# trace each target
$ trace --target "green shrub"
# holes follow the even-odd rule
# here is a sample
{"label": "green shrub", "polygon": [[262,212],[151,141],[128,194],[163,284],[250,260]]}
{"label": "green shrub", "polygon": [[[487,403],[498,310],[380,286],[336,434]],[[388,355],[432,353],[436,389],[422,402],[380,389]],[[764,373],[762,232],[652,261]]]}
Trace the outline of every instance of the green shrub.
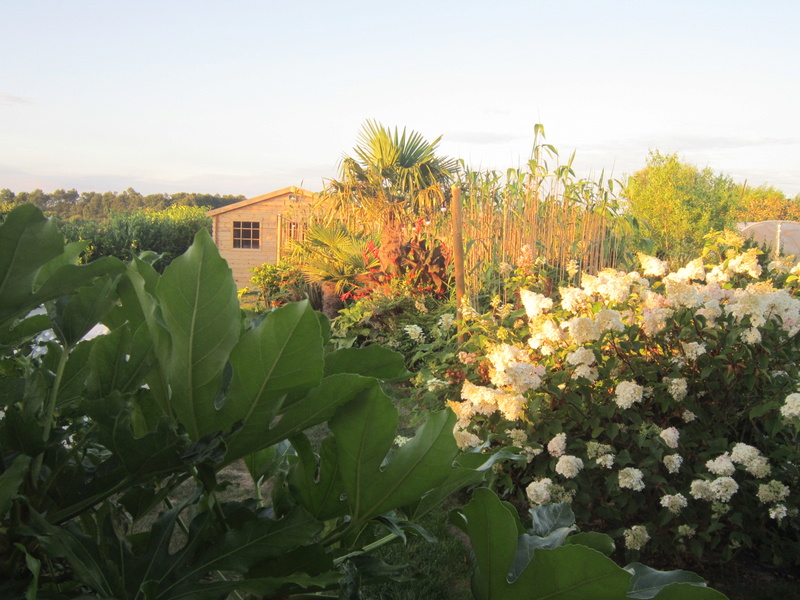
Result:
{"label": "green shrub", "polygon": [[642,255],[643,274],[605,271],[594,277],[584,274],[581,287],[562,287],[554,299],[525,288],[505,304],[498,298],[484,315],[465,310],[465,330],[470,339],[459,347],[457,363],[432,361],[430,371],[441,383],[438,393],[459,416],[457,437],[464,448],[488,441],[519,447],[530,461],[496,473],[496,488],[517,502],[539,504],[569,500],[582,523],[593,519],[616,538],[626,539],[631,557],[642,551],[702,555],[711,550],[726,558],[750,548],[763,560],[796,562],[800,552],[800,443],[796,418],[800,355],[800,300],[796,299],[798,268],[778,261],[762,273],[757,248],[742,253],[729,248],[718,265],[697,260],[669,275],[663,262]]}
{"label": "green shrub", "polygon": [[[395,443],[399,417],[381,383],[404,373],[402,356],[381,347],[327,351],[329,322],[303,302],[285,305],[246,328],[231,272],[205,229],[198,233],[189,249],[159,274],[145,261],[104,257],[84,265],[76,265],[83,244],[64,245],[63,237],[34,205],[16,207],[0,227],[0,520],[0,597],[157,599],[204,598],[221,600],[233,592],[274,599],[328,592],[356,598],[359,586],[397,576],[399,570],[371,557],[369,553],[417,528],[413,523],[457,489],[480,483],[493,460],[487,453],[459,453],[452,434],[454,416],[447,410],[433,415],[404,446]],[[228,484],[226,466],[242,459],[255,484],[251,498],[226,502],[220,494]],[[315,449],[303,432],[326,421],[329,433]],[[83,339],[100,321],[111,330],[106,334]]]}
{"label": "green shrub", "polygon": [[162,272],[175,258],[183,254],[190,246],[196,233],[202,228],[211,229],[212,221],[201,207],[173,206],[163,211],[140,210],[125,214],[117,214],[112,216],[108,223],[101,224],[90,221],[72,221],[60,224],[68,241],[89,241],[90,245],[85,254],[85,260],[90,261],[105,256],[112,256],[125,261],[148,250],[162,256],[155,266],[157,272]]}

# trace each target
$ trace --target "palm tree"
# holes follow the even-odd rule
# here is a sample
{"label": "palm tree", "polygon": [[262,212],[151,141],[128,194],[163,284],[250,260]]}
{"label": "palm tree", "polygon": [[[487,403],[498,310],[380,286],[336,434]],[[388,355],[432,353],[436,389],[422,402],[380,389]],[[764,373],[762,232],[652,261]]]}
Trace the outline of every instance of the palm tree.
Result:
{"label": "palm tree", "polygon": [[359,279],[367,275],[370,270],[378,266],[376,261],[369,255],[368,248],[371,241],[368,237],[351,234],[343,224],[324,225],[316,223],[309,226],[302,241],[293,240],[291,262],[295,263],[308,282],[318,284],[322,292],[322,311],[331,319],[335,318],[343,305],[341,295],[360,287]]}
{"label": "palm tree", "polygon": [[457,168],[457,160],[435,155],[441,136],[429,144],[418,132],[387,128],[375,121],[367,120],[359,133],[353,157],[347,156],[342,160],[338,179],[329,181],[325,194],[333,210],[358,213],[362,219],[380,226],[380,242],[379,257],[382,272],[397,275],[407,228],[414,216],[422,216],[445,206],[447,186],[452,180]]}

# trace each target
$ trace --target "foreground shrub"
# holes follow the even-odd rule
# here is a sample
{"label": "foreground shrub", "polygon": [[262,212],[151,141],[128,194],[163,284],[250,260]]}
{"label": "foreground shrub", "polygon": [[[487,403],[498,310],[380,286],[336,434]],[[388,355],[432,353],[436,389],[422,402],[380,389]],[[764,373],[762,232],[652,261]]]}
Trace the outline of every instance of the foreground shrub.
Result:
{"label": "foreground shrub", "polygon": [[740,549],[753,548],[763,560],[796,561],[800,555],[798,405],[800,302],[796,297],[797,274],[788,264],[774,263],[768,271],[759,262],[757,248],[742,253],[722,251],[722,262],[707,265],[699,258],[673,274],[656,258],[641,256],[642,272],[605,271],[594,277],[584,273],[580,287],[562,286],[554,299],[522,287],[513,303],[494,302],[490,311],[482,315],[465,310],[469,341],[459,347],[459,364],[439,365],[433,370],[458,417],[457,437],[464,448],[489,440],[518,447],[529,459],[528,465],[499,471],[496,484],[504,494],[535,506],[568,501],[583,522],[593,519],[632,552],[655,551],[702,554],[711,549],[728,559]]}
{"label": "foreground shrub", "polygon": [[522,525],[514,508],[502,502],[489,489],[478,489],[469,504],[453,513],[453,521],[469,535],[474,551],[476,566],[472,583],[473,594],[476,600],[518,600],[563,599],[624,600],[628,598],[667,600],[725,600],[725,595],[706,587],[702,577],[685,571],[659,571],[635,562],[621,569],[608,556],[616,549],[613,540],[607,535],[591,532],[577,532],[574,515],[567,504],[554,504],[530,509],[530,525]]}
{"label": "foreground shrub", "polygon": [[[329,322],[303,302],[276,309],[252,327],[245,327],[231,273],[206,231],[199,232],[189,250],[160,274],[140,258],[126,264],[109,256],[79,267],[76,263],[84,244],[66,245],[53,223],[31,204],[12,210],[0,229],[0,520],[0,596],[13,598],[222,599],[234,592],[266,599],[300,597],[328,590],[355,598],[361,585],[397,576],[398,570],[370,557],[369,551],[419,530],[412,523],[454,491],[480,482],[495,459],[483,452],[459,453],[452,434],[455,418],[448,410],[435,414],[401,447],[395,441],[399,416],[380,384],[405,372],[401,355],[377,346],[326,352]],[[229,484],[224,467],[243,459],[256,485],[250,498],[226,503],[219,494]],[[315,448],[303,432],[326,421],[330,433]],[[108,334],[83,339],[100,321],[110,328]],[[262,499],[262,484],[269,482],[270,503]],[[46,314],[32,313],[44,304]]]}

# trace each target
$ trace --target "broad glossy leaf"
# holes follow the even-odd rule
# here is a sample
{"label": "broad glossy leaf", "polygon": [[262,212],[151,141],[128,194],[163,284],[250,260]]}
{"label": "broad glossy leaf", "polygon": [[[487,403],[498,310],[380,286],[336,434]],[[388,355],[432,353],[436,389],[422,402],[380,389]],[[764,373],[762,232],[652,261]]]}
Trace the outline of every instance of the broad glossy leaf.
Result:
{"label": "broad glossy leaf", "polygon": [[372,394],[361,396],[339,409],[329,423],[336,438],[341,477],[346,489],[353,521],[360,521],[416,501],[426,493],[442,484],[450,475],[458,449],[452,434],[455,418],[451,411],[433,413],[413,438],[394,453],[386,466],[383,465],[395,437],[398,423],[398,414],[391,401],[376,386]]}
{"label": "broad glossy leaf", "polygon": [[91,349],[86,387],[89,397],[98,398],[117,392],[124,393],[130,392],[139,387],[146,371],[149,367],[148,357],[151,347],[149,336],[145,324],[141,324],[135,333],[131,335],[129,328],[124,326],[97,338]]}
{"label": "broad glossy leaf", "polygon": [[297,461],[289,473],[287,480],[293,495],[312,515],[322,521],[347,514],[348,503],[343,499],[344,487],[340,477],[336,444],[333,436],[325,437],[320,448],[319,464],[308,439],[305,435],[296,435],[291,441],[297,452]]}
{"label": "broad glossy leaf", "polygon": [[574,527],[575,520],[575,516],[569,504],[567,503],[558,503],[545,505],[532,508],[529,511],[532,517],[531,526],[531,533],[538,536],[545,537],[558,529]]}
{"label": "broad glossy leaf", "polygon": [[10,212],[0,227],[0,323],[21,313],[25,313],[36,305],[31,306],[31,300],[34,290],[34,283],[39,269],[49,261],[63,252],[64,240],[53,221],[46,218],[38,208],[31,204],[23,204]]}
{"label": "broad glossy leaf", "polygon": [[98,400],[86,401],[81,404],[87,414],[95,421],[99,428],[99,439],[108,450],[114,455],[124,468],[126,474],[135,480],[140,477],[147,479],[162,473],[167,473],[183,465],[180,456],[185,444],[163,418],[156,429],[140,437],[135,434],[132,423],[133,417],[130,406],[117,392]]}
{"label": "broad glossy leaf", "polygon": [[613,538],[606,534],[595,532],[581,532],[569,536],[566,540],[565,544],[578,544],[592,548],[609,556],[615,551],[616,547]]}
{"label": "broad glossy leaf", "polygon": [[47,304],[48,313],[53,323],[53,329],[61,340],[67,344],[73,345],[80,341],[103,317],[118,301],[115,293],[116,281],[109,276],[97,279],[90,285],[79,288],[75,294],[68,296],[63,296]]}
{"label": "broad glossy leaf", "polygon": [[541,549],[551,549],[563,546],[568,535],[575,529],[574,525],[567,527],[560,527],[552,530],[545,536],[522,534],[517,541],[517,547],[513,563],[509,571],[508,577],[511,582],[516,581],[528,565],[533,557],[536,550]]}
{"label": "broad glossy leaf", "polygon": [[230,430],[236,423],[240,428],[233,434],[230,444],[232,448],[229,461],[263,447],[263,435],[278,414],[286,410],[287,395],[296,401],[321,382],[323,370],[322,346],[318,319],[306,301],[287,305],[269,314],[260,325],[243,336],[230,355],[233,376],[225,400],[216,417],[216,428]]}
{"label": "broad glossy leaf", "polygon": [[0,476],[0,516],[4,515],[9,509],[14,496],[16,496],[20,486],[25,479],[27,475],[31,457],[24,455],[19,455],[13,460],[11,464]]}
{"label": "broad glossy leaf", "polygon": [[404,359],[402,355],[392,350],[375,344],[361,348],[347,348],[338,350],[329,354],[325,358],[325,375],[330,375],[338,373],[355,373],[380,379],[387,380],[402,376],[406,372]]}
{"label": "broad glossy leaf", "polygon": [[666,586],[655,596],[656,600],[727,600],[727,596],[714,589],[689,583],[673,583]]}
{"label": "broad glossy leaf", "polygon": [[470,537],[475,554],[477,566],[473,580],[473,593],[477,600],[535,600],[541,598],[564,600],[619,600],[625,597],[631,576],[602,554],[584,546],[571,545],[553,549],[540,549],[535,553],[528,566],[513,583],[508,580],[508,573],[514,558],[517,536],[517,529],[512,507],[502,504],[495,494],[486,488],[478,488],[469,504],[462,509],[466,530]]}
{"label": "broad glossy leaf", "polygon": [[238,341],[241,317],[235,285],[230,268],[220,255],[207,230],[201,230],[186,253],[173,261],[160,278],[156,288],[164,321],[171,336],[171,346],[165,369],[171,390],[170,406],[192,440],[197,441],[204,435],[220,429],[215,400],[222,382],[222,373],[231,351]]}
{"label": "broad glossy leaf", "polygon": [[270,430],[266,416],[255,412],[243,427],[235,432],[228,441],[228,454],[225,460],[229,462],[256,450],[289,438],[313,426],[330,419],[338,407],[358,396],[375,388],[379,384],[375,379],[362,377],[357,375],[342,374],[325,378],[318,387],[313,389],[305,396],[286,409]]}
{"label": "broad glossy leaf", "polygon": [[670,571],[663,571],[657,570],[640,563],[631,563],[624,568],[633,575],[627,597],[644,600],[656,597],[663,588],[672,583],[688,583],[705,587],[705,579],[694,573],[680,570]]}

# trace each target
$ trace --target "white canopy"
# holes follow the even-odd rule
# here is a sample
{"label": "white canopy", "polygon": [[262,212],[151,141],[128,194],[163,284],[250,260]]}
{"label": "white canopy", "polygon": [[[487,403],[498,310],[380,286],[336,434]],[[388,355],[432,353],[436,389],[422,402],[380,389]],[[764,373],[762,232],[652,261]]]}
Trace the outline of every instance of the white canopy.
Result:
{"label": "white canopy", "polygon": [[760,245],[765,243],[773,252],[777,247],[786,255],[793,255],[800,258],[800,222],[781,220],[771,220],[739,225],[740,231],[743,237],[752,239]]}

